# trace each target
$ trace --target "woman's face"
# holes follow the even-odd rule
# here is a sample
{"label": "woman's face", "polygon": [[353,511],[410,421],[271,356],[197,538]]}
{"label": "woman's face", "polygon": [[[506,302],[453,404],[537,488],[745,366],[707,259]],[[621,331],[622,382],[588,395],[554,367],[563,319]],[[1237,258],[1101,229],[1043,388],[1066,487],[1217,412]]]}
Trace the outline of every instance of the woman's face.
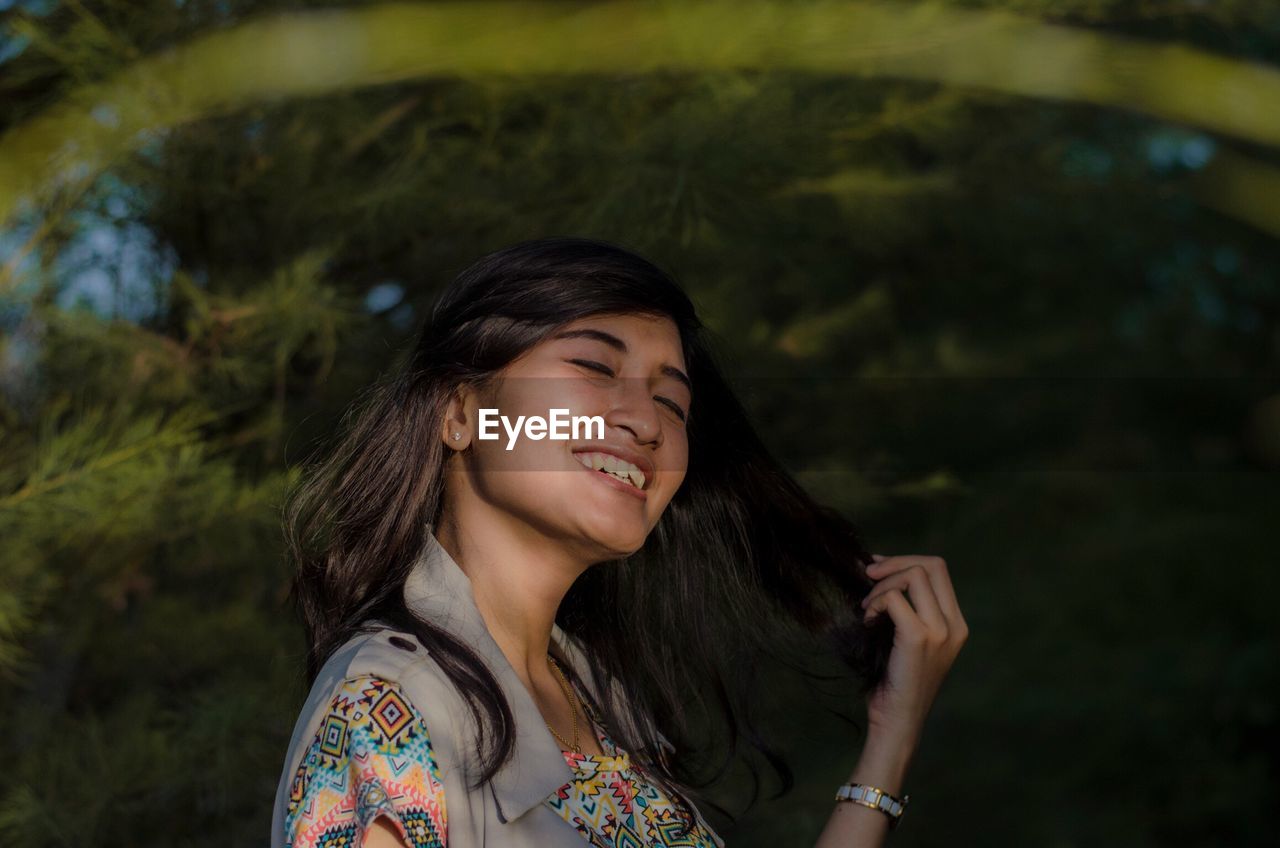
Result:
{"label": "woman's face", "polygon": [[[688,463],[686,423],[692,400],[680,339],[674,322],[664,317],[624,314],[593,316],[565,324],[504,369],[487,392],[468,395],[465,412],[467,452],[459,457],[467,472],[469,487],[479,504],[502,511],[571,546],[590,561],[617,558],[639,549],[684,479]],[[550,426],[539,439],[519,421],[537,417],[553,423],[553,409],[564,423],[557,428],[567,439],[551,439]],[[603,432],[582,425],[573,433],[572,418],[599,416]],[[459,428],[446,421],[446,445]],[[480,439],[482,428],[497,439]],[[481,408],[496,410],[480,418]]]}

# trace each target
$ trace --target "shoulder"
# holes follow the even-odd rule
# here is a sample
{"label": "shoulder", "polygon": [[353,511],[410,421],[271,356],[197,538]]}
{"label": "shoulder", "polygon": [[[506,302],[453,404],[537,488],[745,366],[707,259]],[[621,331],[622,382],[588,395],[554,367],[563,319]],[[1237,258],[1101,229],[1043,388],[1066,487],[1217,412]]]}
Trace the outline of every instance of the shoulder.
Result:
{"label": "shoulder", "polygon": [[363,676],[370,676],[400,682],[435,665],[428,651],[413,634],[373,623],[369,629],[355,634],[331,655],[317,676],[316,681],[342,679]]}
{"label": "shoulder", "polygon": [[395,683],[405,695],[414,699],[416,707],[431,724],[437,741],[454,731],[459,713],[465,711],[462,695],[433,655],[413,633],[383,626],[353,636],[329,658],[316,678],[315,685],[328,688],[337,681],[371,677]]}
{"label": "shoulder", "polygon": [[428,724],[397,681],[366,672],[341,679],[331,688],[317,729],[293,777],[285,823],[290,845],[296,848],[343,843],[352,839],[356,845],[375,819],[383,816],[409,847],[418,848],[443,848],[446,829],[446,814],[442,775],[432,747]]}
{"label": "shoulder", "polygon": [[406,757],[423,766],[439,781],[439,771],[432,747],[429,727],[421,712],[397,682],[375,675],[366,674],[343,679],[335,686],[316,734],[308,762],[321,765],[345,764],[349,766],[360,766],[367,762],[376,769],[378,757]]}
{"label": "shoulder", "polygon": [[415,738],[420,738],[422,742],[429,742],[425,719],[398,682],[375,674],[363,674],[343,679],[334,687],[318,737],[325,743],[325,725],[345,731],[347,735],[339,734],[335,737],[338,742],[353,738],[363,743],[370,743],[387,752],[398,753]]}
{"label": "shoulder", "polygon": [[469,701],[442,664],[413,633],[388,626],[355,634],[329,657],[314,681],[308,707],[308,729],[296,736],[296,743],[303,743],[314,731],[328,698],[342,681],[371,678],[394,683],[398,696],[412,703],[415,712],[430,730],[433,751],[444,769],[470,774],[475,764],[473,752],[479,732]]}

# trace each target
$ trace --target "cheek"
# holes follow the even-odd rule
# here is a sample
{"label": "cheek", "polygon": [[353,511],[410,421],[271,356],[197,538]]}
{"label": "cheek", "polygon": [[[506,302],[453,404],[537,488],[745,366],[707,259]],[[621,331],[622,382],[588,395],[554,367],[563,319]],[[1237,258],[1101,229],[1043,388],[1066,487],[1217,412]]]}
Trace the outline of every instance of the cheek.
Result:
{"label": "cheek", "polygon": [[669,427],[666,434],[666,440],[662,447],[663,453],[667,455],[663,460],[663,467],[668,468],[682,474],[687,470],[690,453],[690,448],[687,431],[682,427]]}
{"label": "cheek", "polygon": [[661,484],[669,499],[682,485],[688,469],[688,448],[685,433],[671,434],[663,448],[662,455],[657,458]]}
{"label": "cheek", "polygon": [[[593,385],[588,381],[549,377],[524,379],[516,392],[511,393],[506,397],[504,412],[513,418],[517,415],[534,416],[549,418],[553,409],[567,410],[566,416],[604,416],[609,407],[610,397],[607,389]],[[508,414],[506,408],[511,410]]]}
{"label": "cheek", "polygon": [[565,381],[557,384],[554,391],[554,406],[570,409],[572,414],[585,415],[604,414],[608,408],[610,399],[608,390],[585,381]]}

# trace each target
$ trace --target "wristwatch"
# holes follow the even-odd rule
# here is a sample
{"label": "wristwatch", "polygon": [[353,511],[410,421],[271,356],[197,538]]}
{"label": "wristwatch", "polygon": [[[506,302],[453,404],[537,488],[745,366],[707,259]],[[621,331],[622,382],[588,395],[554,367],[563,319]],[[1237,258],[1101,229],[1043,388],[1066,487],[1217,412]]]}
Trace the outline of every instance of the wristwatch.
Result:
{"label": "wristwatch", "polygon": [[900,799],[876,787],[864,784],[850,783],[840,786],[835,795],[835,801],[850,801],[885,813],[890,819],[890,829],[895,828],[902,816],[910,796],[905,794]]}

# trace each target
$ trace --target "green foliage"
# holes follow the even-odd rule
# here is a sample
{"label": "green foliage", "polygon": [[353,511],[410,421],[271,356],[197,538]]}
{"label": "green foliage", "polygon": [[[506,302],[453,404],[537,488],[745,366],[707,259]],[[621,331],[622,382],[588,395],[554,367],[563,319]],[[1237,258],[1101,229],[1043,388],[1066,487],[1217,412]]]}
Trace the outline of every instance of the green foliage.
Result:
{"label": "green foliage", "polygon": [[[469,78],[431,77],[235,109],[157,133],[106,173],[21,212],[0,232],[0,706],[15,729],[1,746],[0,843],[193,846],[261,843],[302,688],[302,635],[288,608],[278,509],[300,461],[331,432],[353,396],[389,366],[445,281],[479,254],[523,238],[570,232],[620,240],[675,270],[722,341],[731,372],[768,442],[817,496],[856,516],[875,551],[937,553],[947,558],[974,635],[939,700],[908,785],[914,802],[895,843],[1258,845],[1270,837],[1277,780],[1275,576],[1269,546],[1280,428],[1274,375],[1280,351],[1280,250],[1273,236],[1199,205],[1192,178],[1229,140],[1133,114],[929,82],[774,71]],[[130,60],[268,8],[242,3],[78,3],[3,15],[28,46],[1,62],[2,124],[12,127],[74,85],[107,77]],[[759,805],[727,833],[733,846],[810,844],[829,812],[831,792],[855,764],[860,735],[823,708],[852,709],[847,681],[814,698],[779,668],[770,704],[799,776],[797,792]],[[1280,32],[1266,4],[959,2],[1208,47],[1242,58],[1275,56]],[[732,807],[741,797],[741,772],[720,788]],[[393,295],[376,309],[365,298],[375,288]],[[1009,799],[996,810],[975,803],[989,794]]]}
{"label": "green foliage", "polygon": [[[34,304],[23,323],[40,328],[38,358],[13,395],[0,445],[5,496],[0,497],[0,534],[7,541],[0,567],[5,587],[0,608],[0,663],[7,677],[6,712],[21,716],[23,732],[10,738],[0,833],[56,845],[169,843],[183,808],[219,826],[217,839],[258,839],[262,801],[275,791],[271,769],[299,680],[300,637],[295,624],[282,614],[286,576],[279,554],[279,506],[295,472],[280,459],[287,437],[284,414],[297,390],[329,375],[340,339],[360,321],[350,303],[319,277],[321,256],[309,253],[269,275],[241,298],[217,294],[180,276],[174,279],[163,329]],[[233,736],[250,749],[246,759],[227,746]]]}

